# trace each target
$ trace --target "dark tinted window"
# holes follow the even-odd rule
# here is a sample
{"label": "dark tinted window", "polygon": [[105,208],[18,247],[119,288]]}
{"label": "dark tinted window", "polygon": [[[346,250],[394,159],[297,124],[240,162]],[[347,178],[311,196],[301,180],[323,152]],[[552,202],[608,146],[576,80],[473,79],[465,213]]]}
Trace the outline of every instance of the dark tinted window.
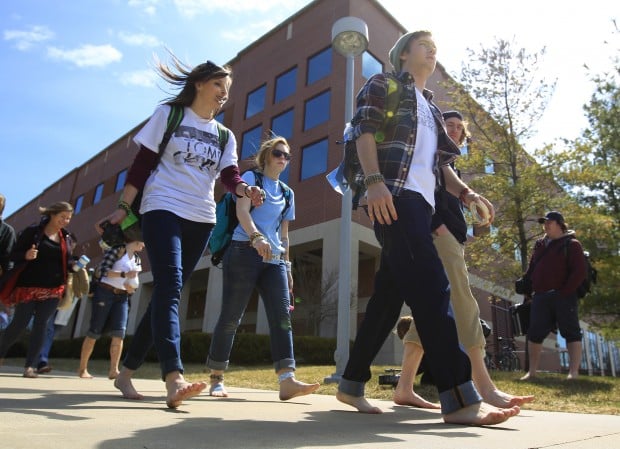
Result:
{"label": "dark tinted window", "polygon": [[76,200],[74,206],[74,214],[76,214],[80,213],[83,205],[84,196],[82,195],[80,195]]}
{"label": "dark tinted window", "polygon": [[331,47],[309,58],[308,63],[307,84],[309,85],[329,75],[332,69],[332,52]]}
{"label": "dark tinted window", "polygon": [[103,194],[104,186],[103,182],[102,184],[97,185],[97,187],[96,187],[93,199],[93,204],[97,204],[101,199]]}
{"label": "dark tinted window", "polygon": [[262,111],[263,111],[265,105],[266,85],[263,85],[252,92],[248,94],[247,100],[246,113],[245,117],[248,118]]}
{"label": "dark tinted window", "polygon": [[246,159],[254,155],[258,151],[261,142],[261,138],[262,126],[260,125],[247,131],[243,134],[241,150],[241,155],[240,159]]}
{"label": "dark tinted window", "polygon": [[115,192],[122,190],[125,184],[127,174],[128,170],[126,169],[118,173],[116,180],[115,188]]}
{"label": "dark tinted window", "polygon": [[296,87],[297,68],[294,68],[277,77],[275,87],[274,104],[290,96],[295,93]]}
{"label": "dark tinted window", "polygon": [[284,137],[289,140],[293,134],[293,127],[294,111],[295,110],[291,109],[273,118],[272,123],[271,129],[275,135]]}
{"label": "dark tinted window", "polygon": [[305,147],[302,150],[301,181],[325,172],[327,169],[328,141],[329,140],[325,139]]}
{"label": "dark tinted window", "polygon": [[374,75],[383,71],[383,67],[382,63],[371,54],[367,51],[362,54],[362,76],[367,79]]}
{"label": "dark tinted window", "polygon": [[329,120],[330,116],[330,91],[327,91],[307,101],[305,105],[304,126],[304,130],[308,130],[320,124]]}

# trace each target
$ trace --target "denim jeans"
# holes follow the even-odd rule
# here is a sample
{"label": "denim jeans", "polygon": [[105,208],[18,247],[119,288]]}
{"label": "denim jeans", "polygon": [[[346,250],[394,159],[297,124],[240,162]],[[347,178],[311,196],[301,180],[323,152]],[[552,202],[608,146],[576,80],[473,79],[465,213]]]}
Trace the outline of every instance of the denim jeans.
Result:
{"label": "denim jeans", "polygon": [[45,366],[49,364],[49,355],[51,348],[53,344],[54,338],[56,332],[63,327],[54,323],[56,317],[56,313],[53,313],[48,320],[46,328],[44,342],[40,352],[39,359],[37,364],[37,368]]}
{"label": "denim jeans", "polygon": [[134,370],[141,366],[150,348],[154,346],[159,359],[163,380],[168,373],[175,371],[184,372],[180,354],[180,337],[179,306],[182,288],[191,275],[206,248],[213,224],[194,222],[181,218],[169,211],[157,210],[145,213],[142,218],[142,231],[153,277],[153,291],[151,301],[135,332],[123,363],[126,368]]}
{"label": "denim jeans", "polygon": [[258,290],[264,304],[270,331],[270,346],[275,372],[287,368],[296,369],[293,351],[292,329],[289,309],[290,301],[285,263],[281,260],[278,264],[264,263],[256,250],[250,246],[249,242],[233,241],[223,257],[223,282],[222,309],[212,337],[207,364],[210,369],[224,370],[228,367],[229,359],[237,329],[244,314],[254,288]]}
{"label": "denim jeans", "polygon": [[129,307],[129,297],[127,293],[115,294],[114,292],[97,285],[92,300],[91,320],[87,336],[94,339],[100,338],[104,330],[108,330],[112,337],[118,337],[122,339],[125,337]]}
{"label": "denim jeans", "polygon": [[0,343],[0,358],[4,358],[9,348],[15,343],[22,333],[27,327],[34,314],[33,324],[29,341],[25,365],[26,368],[31,367],[35,368],[45,339],[46,331],[49,320],[56,310],[59,302],[59,298],[50,298],[45,300],[25,302],[18,304],[15,308],[13,319],[6,329]]}
{"label": "denim jeans", "polygon": [[380,266],[375,278],[374,293],[369,302],[342,378],[339,384],[339,391],[358,397],[364,395],[364,384],[371,378],[370,365],[397,321],[404,301],[411,309],[424,350],[429,369],[436,383],[443,413],[447,414],[482,400],[471,380],[471,367],[468,357],[459,344],[454,319],[449,312],[450,292],[448,280],[433,242],[430,228],[432,209],[420,194],[404,190],[399,197],[393,197],[398,219],[390,225],[381,225],[375,221],[375,233],[382,246]]}

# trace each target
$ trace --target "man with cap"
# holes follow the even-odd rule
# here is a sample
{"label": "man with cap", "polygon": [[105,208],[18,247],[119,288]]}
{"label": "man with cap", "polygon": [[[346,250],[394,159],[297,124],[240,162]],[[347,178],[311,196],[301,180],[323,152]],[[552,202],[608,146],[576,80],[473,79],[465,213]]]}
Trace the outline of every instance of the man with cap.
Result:
{"label": "man with cap", "polygon": [[[467,225],[463,212],[462,202],[444,189],[443,185],[435,191],[435,212],[432,218],[431,228],[433,235],[433,242],[446,272],[450,285],[450,301],[456,323],[459,340],[466,351],[472,366],[472,378],[484,401],[499,408],[504,408],[531,402],[534,396],[514,396],[499,390],[491,378],[484,362],[486,341],[480,321],[480,312],[477,301],[471,291],[464,251],[464,245],[467,239]],[[415,326],[411,326],[402,338],[404,346],[400,380],[394,391],[394,400],[395,404],[427,408],[439,408],[436,404],[430,403],[414,392],[412,386],[421,363],[424,350]],[[442,115],[445,122],[448,136],[461,148],[470,136],[467,125],[459,111],[445,111]]]}
{"label": "man with cap", "polygon": [[586,264],[581,243],[576,239],[574,231],[569,230],[562,214],[556,211],[551,211],[537,221],[544,226],[545,235],[536,242],[529,264],[528,273],[531,280],[533,293],[529,327],[527,336],[529,341],[529,371],[520,380],[529,380],[535,377],[540,361],[543,341],[551,331],[557,327],[562,337],[566,340],[569,359],[569,368],[568,379],[574,379],[578,377],[582,351],[582,335],[578,315],[578,299],[576,291],[586,276]]}
{"label": "man with cap", "polygon": [[[338,388],[337,399],[364,413],[382,413],[380,408],[372,406],[364,397],[365,383],[371,378],[370,365],[396,323],[404,301],[411,309],[419,335],[427,355],[431,372],[437,384],[444,422],[471,425],[485,425],[501,423],[519,412],[519,406],[501,409],[483,402],[471,379],[471,367],[468,357],[459,345],[455,323],[449,312],[450,290],[448,280],[432,240],[431,223],[435,200],[436,173],[442,173],[447,190],[468,205],[473,201],[483,201],[493,220],[493,206],[466,186],[449,165],[460,153],[458,147],[447,135],[440,111],[432,101],[432,92],[424,88],[436,67],[436,46],[429,31],[418,31],[403,35],[390,51],[390,61],[403,88],[403,97],[395,120],[383,127],[388,86],[388,74],[376,74],[368,80],[357,95],[357,111],[351,123],[367,192],[368,216],[374,224],[375,234],[382,247],[379,270],[376,274],[374,293],[370,299]],[[375,134],[380,128],[382,138],[376,140]]]}

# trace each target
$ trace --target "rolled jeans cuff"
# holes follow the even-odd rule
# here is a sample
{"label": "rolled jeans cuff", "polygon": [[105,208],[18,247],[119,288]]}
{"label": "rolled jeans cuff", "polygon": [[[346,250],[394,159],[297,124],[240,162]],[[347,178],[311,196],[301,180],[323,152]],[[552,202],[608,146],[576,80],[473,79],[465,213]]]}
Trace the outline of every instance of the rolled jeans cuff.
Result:
{"label": "rolled jeans cuff", "polygon": [[441,405],[441,413],[445,415],[456,411],[468,406],[482,402],[482,398],[476,389],[472,381],[467,382],[459,385],[448,390],[444,391],[439,394],[439,398]]}
{"label": "rolled jeans cuff", "polygon": [[353,381],[342,378],[339,382],[338,389],[340,392],[356,397],[363,397],[365,390],[365,383],[363,382]]}

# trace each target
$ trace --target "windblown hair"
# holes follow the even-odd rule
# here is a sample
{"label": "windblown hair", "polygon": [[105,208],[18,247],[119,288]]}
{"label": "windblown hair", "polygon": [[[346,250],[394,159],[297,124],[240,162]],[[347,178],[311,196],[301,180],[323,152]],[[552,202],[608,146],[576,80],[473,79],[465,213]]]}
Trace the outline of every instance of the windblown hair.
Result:
{"label": "windblown hair", "polygon": [[266,160],[271,152],[278,144],[282,144],[289,148],[290,152],[290,146],[285,138],[280,136],[276,136],[264,141],[261,145],[255,157],[254,161],[259,171],[264,171],[266,164]]}
{"label": "windblown hair", "polygon": [[62,212],[73,212],[74,210],[73,206],[69,203],[64,201],[60,201],[52,204],[46,207],[39,207],[40,214],[49,217],[56,215]]}

